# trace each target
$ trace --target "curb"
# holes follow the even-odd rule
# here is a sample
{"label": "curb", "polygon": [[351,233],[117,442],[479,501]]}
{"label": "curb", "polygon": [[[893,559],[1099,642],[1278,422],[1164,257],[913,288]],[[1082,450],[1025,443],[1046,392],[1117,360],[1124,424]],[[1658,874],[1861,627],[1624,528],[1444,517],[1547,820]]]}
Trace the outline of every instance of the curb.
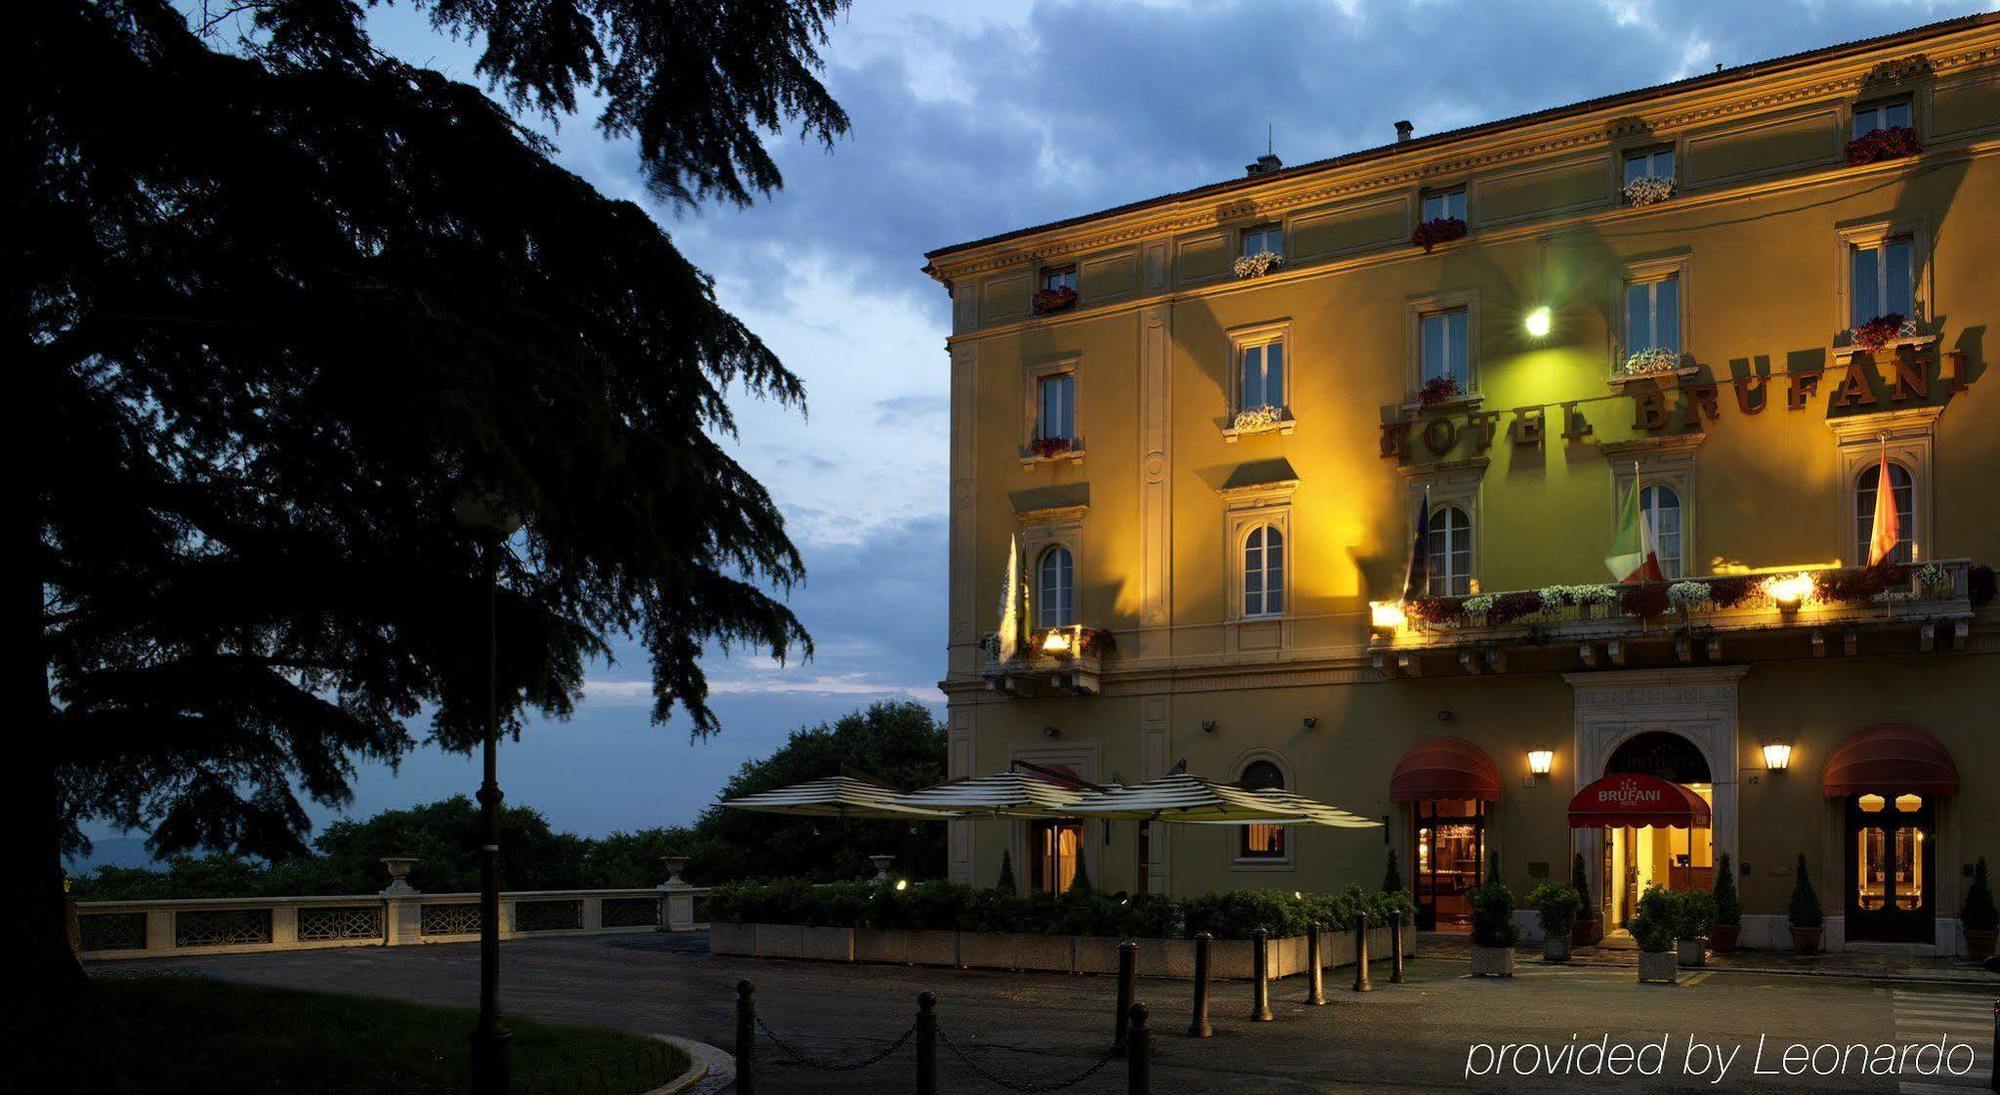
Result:
{"label": "curb", "polygon": [[[1972,978],[1927,976],[1919,974],[1897,974],[1839,970],[1805,970],[1779,967],[1724,966],[1706,964],[1698,967],[1681,967],[1685,970],[1704,970],[1719,974],[1731,973],[1809,978],[1831,978],[1877,982],[1921,984],[1959,987],[1975,990],[1986,988],[2000,989],[2000,978],[1990,982]],[[1635,968],[1622,963],[1579,961],[1573,959],[1567,964],[1580,967],[1618,969]]]}
{"label": "curb", "polygon": [[700,1093],[720,1092],[733,1083],[735,1076],[734,1059],[732,1055],[712,1045],[694,1040],[666,1034],[655,1034],[651,1037],[680,1049],[688,1055],[691,1064],[685,1072],[662,1086],[648,1091],[643,1095],[678,1095],[698,1089]]}

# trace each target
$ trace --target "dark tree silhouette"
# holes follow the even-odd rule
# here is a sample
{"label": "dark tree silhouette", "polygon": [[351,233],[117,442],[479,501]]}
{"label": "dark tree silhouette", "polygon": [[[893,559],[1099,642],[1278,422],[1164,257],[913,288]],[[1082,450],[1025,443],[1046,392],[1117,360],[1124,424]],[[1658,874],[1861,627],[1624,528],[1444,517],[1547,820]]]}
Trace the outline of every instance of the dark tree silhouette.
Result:
{"label": "dark tree silhouette", "polygon": [[[710,282],[637,205],[607,199],[550,161],[550,148],[479,90],[374,51],[357,4],[337,0],[268,0],[244,5],[255,31],[236,43],[200,34],[164,0],[49,0],[21,10],[24,99],[10,143],[8,300],[19,405],[10,463],[36,604],[0,788],[12,895],[0,927],[21,972],[62,987],[81,983],[64,938],[59,848],[89,816],[151,829],[158,853],[200,846],[262,855],[298,852],[307,821],[298,796],[341,802],[356,758],[394,759],[417,745],[412,721],[449,750],[476,744],[483,723],[485,590],[479,548],[450,519],[468,491],[524,516],[499,563],[500,697],[510,731],[525,710],[567,714],[587,659],[634,635],[650,657],[657,721],[680,706],[697,736],[717,730],[698,657],[709,644],[810,653],[798,620],[766,591],[798,580],[802,564],[766,492],[712,438],[732,431],[728,388],[801,404],[801,384],[752,333],[716,304]],[[790,122],[830,143],[848,122],[816,76],[826,28],[845,0],[547,0],[530,5],[420,0],[441,30],[484,39],[480,72],[509,103],[564,117],[584,94],[604,103],[597,125],[636,144],[653,190],[670,201],[748,201],[782,181],[758,136]]]}

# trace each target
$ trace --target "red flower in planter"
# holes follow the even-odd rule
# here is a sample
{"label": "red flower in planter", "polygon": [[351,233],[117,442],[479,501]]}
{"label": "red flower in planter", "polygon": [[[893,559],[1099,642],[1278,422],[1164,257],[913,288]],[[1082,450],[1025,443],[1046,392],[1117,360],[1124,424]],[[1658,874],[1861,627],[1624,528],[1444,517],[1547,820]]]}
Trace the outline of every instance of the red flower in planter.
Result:
{"label": "red flower in planter", "polygon": [[1426,408],[1435,407],[1460,395],[1462,390],[1457,379],[1449,375],[1443,375],[1425,382],[1418,391],[1417,398],[1420,406]]}
{"label": "red flower in planter", "polygon": [[1853,328],[1853,341],[1856,346],[1871,352],[1879,350],[1892,340],[1898,337],[1905,322],[1905,317],[1897,313],[1889,313],[1870,320]]}
{"label": "red flower in planter", "polygon": [[1407,618],[1420,623],[1438,626],[1449,626],[1463,623],[1465,619],[1464,599],[1456,597],[1417,597],[1404,602],[1403,607]]}
{"label": "red flower in planter", "polygon": [[1653,619],[1665,614],[1671,606],[1666,585],[1658,583],[1648,583],[1626,587],[1622,590],[1620,598],[1620,609],[1626,615],[1644,619]]}
{"label": "red flower in planter", "polygon": [[1761,590],[1761,580],[1752,577],[1741,575],[1710,579],[1708,583],[1712,603],[1719,608],[1730,609],[1739,607],[1750,602]]}
{"label": "red flower in planter", "polygon": [[1036,437],[1030,441],[1029,447],[1031,455],[1041,458],[1053,457],[1071,451],[1075,444],[1074,439],[1063,437]]}
{"label": "red flower in planter", "polygon": [[1454,217],[1444,217],[1426,221],[1417,226],[1411,237],[1411,244],[1422,247],[1429,254],[1437,244],[1466,237],[1469,227],[1464,219]]}
{"label": "red flower in planter", "polygon": [[1032,310],[1036,315],[1048,314],[1066,309],[1076,304],[1078,295],[1075,289],[1066,286],[1039,290],[1033,294],[1031,301]]}
{"label": "red flower in planter", "polygon": [[1487,623],[1491,626],[1501,626],[1534,614],[1541,609],[1541,600],[1539,594],[1533,591],[1513,591],[1496,596],[1487,613]]}
{"label": "red flower in planter", "polygon": [[1850,141],[1847,146],[1847,162],[1851,165],[1861,165],[1918,154],[1921,150],[1921,142],[1915,130],[1909,127],[1896,126],[1875,129]]}

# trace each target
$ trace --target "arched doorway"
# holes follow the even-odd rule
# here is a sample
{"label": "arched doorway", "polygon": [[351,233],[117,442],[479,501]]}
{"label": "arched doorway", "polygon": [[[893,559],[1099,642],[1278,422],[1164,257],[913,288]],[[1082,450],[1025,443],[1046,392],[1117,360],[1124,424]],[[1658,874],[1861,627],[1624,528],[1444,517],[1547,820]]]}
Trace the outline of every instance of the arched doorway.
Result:
{"label": "arched doorway", "polygon": [[1399,762],[1391,778],[1391,799],[1407,807],[1410,856],[1407,861],[1417,905],[1416,924],[1421,931],[1470,932],[1470,894],[1483,880],[1490,808],[1501,797],[1498,767],[1478,745],[1457,737],[1436,737],[1417,744]]}
{"label": "arched doorway", "polygon": [[[1610,906],[1610,923],[1623,925],[1630,919],[1639,896],[1648,885],[1657,884],[1672,890],[1707,890],[1713,887],[1714,850],[1711,829],[1705,825],[1682,830],[1652,826],[1612,828],[1604,845],[1600,884]],[[1686,787],[1712,808],[1714,792],[1713,774],[1704,753],[1688,738],[1672,731],[1652,730],[1636,734],[1619,743],[1605,763],[1604,776],[1631,774],[1650,776]]]}
{"label": "arched doorway", "polygon": [[1846,939],[1901,943],[1935,943],[1939,884],[1935,871],[1939,801],[1959,794],[1959,775],[1949,750],[1929,734],[1905,724],[1879,724],[1857,732],[1832,753],[1821,778],[1824,795],[1844,805],[1844,903]]}

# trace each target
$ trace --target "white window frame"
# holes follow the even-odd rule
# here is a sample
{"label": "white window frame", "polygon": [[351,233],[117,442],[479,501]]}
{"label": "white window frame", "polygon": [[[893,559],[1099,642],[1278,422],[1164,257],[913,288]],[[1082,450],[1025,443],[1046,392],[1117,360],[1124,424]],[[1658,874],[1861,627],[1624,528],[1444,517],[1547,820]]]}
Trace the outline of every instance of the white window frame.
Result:
{"label": "white window frame", "polygon": [[[1224,654],[1232,660],[1265,660],[1295,645],[1298,606],[1294,576],[1301,562],[1293,516],[1293,502],[1298,483],[1291,479],[1221,489],[1224,506],[1222,540],[1226,563],[1226,593],[1224,611]],[[1282,570],[1281,613],[1250,616],[1245,611],[1244,551],[1251,529],[1264,526],[1276,527],[1286,546],[1286,556]],[[1251,631],[1251,642],[1246,643],[1245,630]]]}
{"label": "white window frame", "polygon": [[[1836,254],[1838,291],[1835,304],[1835,332],[1846,332],[1854,326],[1853,252],[1863,248],[1878,248],[1900,236],[1910,241],[1912,310],[1907,315],[1922,324],[1930,315],[1931,286],[1927,222],[1922,217],[1895,220],[1880,220],[1843,226],[1837,230]],[[1886,277],[1886,266],[1878,262],[1878,279]]]}
{"label": "white window frame", "polygon": [[[1244,227],[1239,232],[1239,255],[1245,257],[1268,251],[1282,256],[1286,255],[1286,232],[1283,222],[1266,222]],[[1260,241],[1253,251],[1252,240]],[[1274,235],[1276,246],[1269,246]]]}
{"label": "white window frame", "polygon": [[1425,381],[1423,354],[1423,322],[1426,316],[1462,309],[1466,315],[1466,359],[1464,365],[1466,376],[1461,379],[1461,399],[1475,399],[1479,396],[1480,332],[1478,293],[1473,289],[1420,295],[1406,301],[1406,336],[1408,343],[1408,388],[1412,400]]}
{"label": "white window frame", "polygon": [[[1447,507],[1455,507],[1466,513],[1471,525],[1468,585],[1482,581],[1484,525],[1481,512],[1482,484],[1490,462],[1490,457],[1475,457],[1441,464],[1414,465],[1404,469],[1406,497],[1406,525],[1400,543],[1406,547],[1413,543],[1420,508],[1425,502],[1427,491],[1433,517]],[[1402,573],[1394,574],[1395,588],[1385,593],[1392,598],[1401,593]],[[1429,541],[1427,537],[1424,548],[1429,563]],[[1428,581],[1423,595],[1430,597]]]}
{"label": "white window frame", "polygon": [[1605,543],[1614,532],[1618,514],[1634,489],[1633,477],[1636,466],[1640,490],[1660,485],[1672,490],[1679,502],[1680,524],[1680,574],[1676,577],[1694,577],[1701,573],[1697,521],[1697,451],[1707,437],[1703,431],[1665,434],[1603,445],[1603,454],[1611,468],[1611,493]]}
{"label": "white window frame", "polygon": [[[1224,848],[1226,870],[1234,872],[1291,872],[1297,870],[1297,826],[1283,826],[1281,834],[1284,849],[1281,855],[1243,856],[1242,849],[1246,835],[1240,826],[1218,826],[1229,833]],[[1230,770],[1235,773],[1233,782],[1241,780],[1250,766],[1260,761],[1269,763],[1278,769],[1286,790],[1297,793],[1296,775],[1293,767],[1282,754],[1270,749],[1256,748],[1247,751],[1237,757]]]}
{"label": "white window frame", "polygon": [[[1862,479],[1880,469],[1879,459],[1875,464],[1864,463],[1846,485],[1850,495],[1849,505],[1854,517],[1850,532],[1850,545],[1853,550],[1854,565],[1866,565],[1872,542],[1872,528],[1873,508],[1869,513],[1869,524],[1864,525],[1861,516]],[[1894,473],[1899,470],[1909,479],[1910,520],[1901,524],[1897,549],[1899,554],[1908,557],[1892,557],[1891,562],[1907,563],[1916,562],[1915,554],[1918,545],[1915,533],[1918,517],[1915,469],[1892,456],[1889,461],[1892,481],[1890,489],[1892,496],[1895,490],[1893,483]],[[1874,491],[1874,505],[1879,506],[1883,501],[1879,481]],[[1899,517],[1902,507],[1898,505]]]}
{"label": "white window frame", "polygon": [[[1426,223],[1432,220],[1455,216],[1470,225],[1469,206],[1469,187],[1464,184],[1430,189],[1419,192],[1417,223]],[[1441,211],[1434,215],[1428,211],[1433,199],[1439,202]],[[1457,205],[1457,213],[1452,213],[1451,207]]]}
{"label": "white window frame", "polygon": [[[1623,266],[1611,287],[1612,312],[1611,343],[1608,351],[1610,375],[1616,387],[1631,379],[1623,370],[1625,359],[1630,354],[1649,347],[1639,345],[1627,328],[1626,295],[1630,287],[1636,284],[1655,284],[1670,279],[1678,282],[1676,324],[1681,365],[1673,375],[1686,375],[1695,371],[1695,367],[1687,363],[1692,356],[1693,316],[1691,301],[1693,260],[1690,253],[1683,252],[1675,255],[1629,263]],[[1655,314],[1656,327],[1660,317]],[[1657,311],[1657,296],[1653,303]]]}
{"label": "white window frame", "polygon": [[1077,264],[1071,264],[1045,267],[1041,269],[1039,280],[1039,289],[1046,290],[1065,287],[1075,291],[1079,289]]}
{"label": "white window frame", "polygon": [[[1020,459],[1024,467],[1040,463],[1065,460],[1080,464],[1085,454],[1085,427],[1083,389],[1081,382],[1081,356],[1071,355],[1030,364],[1024,371]],[[1038,457],[1033,454],[1031,444],[1039,436],[1041,403],[1041,382],[1045,379],[1065,375],[1072,377],[1071,446],[1067,451],[1047,457]]]}
{"label": "white window frame", "polygon": [[[1295,357],[1293,352],[1292,323],[1287,319],[1233,329],[1227,332],[1229,347],[1229,388],[1230,396],[1229,417],[1233,420],[1235,414],[1245,409],[1244,358],[1246,350],[1276,345],[1280,348],[1282,361],[1279,370],[1279,383],[1285,400],[1278,404],[1282,420],[1290,423]],[[1265,369],[1268,376],[1268,358]]]}
{"label": "white window frame", "polygon": [[[1238,571],[1242,585],[1239,594],[1243,606],[1242,619],[1268,619],[1284,617],[1288,606],[1290,541],[1283,528],[1277,523],[1266,521],[1249,525],[1235,546],[1240,555]],[[1259,567],[1253,571],[1250,565],[1251,540],[1259,538]],[[1258,600],[1253,610],[1249,580],[1253,573],[1259,578]],[[1271,537],[1277,538],[1278,564],[1274,567],[1271,561]],[[1271,580],[1275,569],[1277,579],[1275,586]],[[1276,609],[1270,607],[1275,594]]]}
{"label": "white window frame", "polygon": [[[1057,371],[1036,378],[1037,420],[1034,427],[1035,438],[1061,438],[1075,441],[1076,397],[1075,387],[1076,377],[1074,371]],[[1055,417],[1062,419],[1060,432],[1050,432],[1049,416],[1051,390],[1059,394]]]}
{"label": "white window frame", "polygon": [[[1888,109],[1897,106],[1902,106],[1908,113],[1907,127],[1917,129],[1918,117],[1914,95],[1905,93],[1856,102],[1850,109],[1849,139],[1857,139],[1877,129],[1892,128],[1886,116]],[[1861,120],[1864,115],[1873,113],[1877,116],[1872,124],[1866,129],[1861,129]]]}
{"label": "white window frame", "polygon": [[[1431,597],[1460,597],[1472,595],[1477,579],[1477,563],[1476,540],[1478,527],[1471,513],[1458,503],[1432,501],[1424,549],[1426,560],[1426,587],[1423,595]],[[1462,574],[1451,568],[1451,560],[1462,552],[1466,560],[1466,571]],[[1450,514],[1462,515],[1466,527],[1462,531],[1452,527],[1456,523],[1447,519]],[[1433,547],[1442,533],[1445,547],[1442,553]],[[1464,588],[1454,588],[1454,582],[1463,578]],[[1440,557],[1445,565],[1440,570]]]}
{"label": "white window frame", "polygon": [[[1620,156],[1617,180],[1620,191],[1636,179],[1630,175],[1630,167],[1634,162],[1644,160],[1647,172],[1641,177],[1666,178],[1678,182],[1678,172],[1680,157],[1676,146],[1671,144],[1636,147],[1625,150]],[[1662,155],[1667,156],[1671,170],[1664,176],[1652,172],[1656,159]]]}
{"label": "white window frame", "polygon": [[[1032,599],[1033,625],[1034,630],[1072,626],[1081,619],[1078,603],[1076,554],[1064,543],[1053,543],[1042,548],[1032,557],[1033,591]],[[1048,602],[1049,586],[1044,582],[1046,565],[1059,554],[1066,558],[1068,566],[1066,585],[1058,585],[1057,592],[1067,593],[1068,607],[1067,620],[1060,610],[1060,599],[1055,611],[1051,611]]]}
{"label": "white window frame", "polygon": [[[1686,541],[1682,520],[1685,515],[1686,507],[1677,490],[1669,483],[1656,481],[1641,483],[1639,497],[1643,517],[1649,519],[1656,541],[1660,546],[1658,559],[1663,577],[1669,580],[1679,580],[1685,576],[1685,560]],[[1672,554],[1666,553],[1659,517],[1666,507],[1659,505],[1660,492],[1665,492],[1675,499],[1673,510],[1677,521],[1674,533],[1674,550]]]}

